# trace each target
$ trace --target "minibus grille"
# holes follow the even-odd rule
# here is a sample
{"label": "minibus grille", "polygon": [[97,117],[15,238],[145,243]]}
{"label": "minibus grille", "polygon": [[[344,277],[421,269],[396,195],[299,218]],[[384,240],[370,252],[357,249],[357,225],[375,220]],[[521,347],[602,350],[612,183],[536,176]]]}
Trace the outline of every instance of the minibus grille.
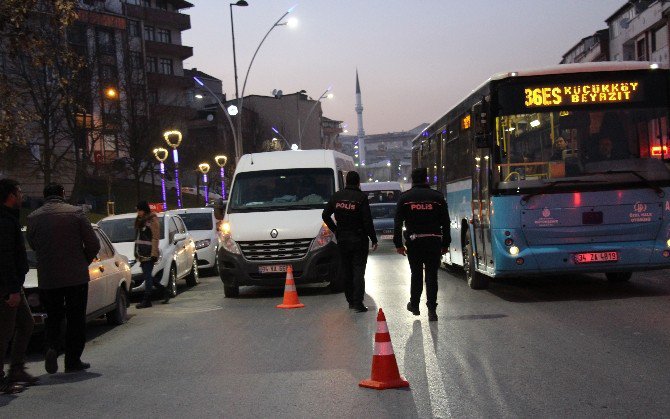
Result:
{"label": "minibus grille", "polygon": [[295,240],[265,241],[243,242],[238,242],[244,257],[248,260],[260,261],[271,260],[278,260],[301,259],[307,255],[312,239],[299,239]]}

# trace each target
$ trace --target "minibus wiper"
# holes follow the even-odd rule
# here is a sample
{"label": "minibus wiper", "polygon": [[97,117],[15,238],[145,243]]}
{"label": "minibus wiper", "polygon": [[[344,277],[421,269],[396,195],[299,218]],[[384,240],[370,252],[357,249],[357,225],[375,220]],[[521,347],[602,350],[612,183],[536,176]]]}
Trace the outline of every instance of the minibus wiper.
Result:
{"label": "minibus wiper", "polygon": [[600,173],[593,173],[596,174],[631,174],[635,176],[643,182],[646,186],[655,191],[657,195],[661,198],[665,195],[664,191],[657,185],[652,182],[646,178],[638,172],[633,170],[610,170]]}
{"label": "minibus wiper", "polygon": [[556,186],[560,184],[588,183],[597,183],[594,181],[572,180],[556,180],[558,181],[553,181],[547,184],[538,190],[532,193],[524,195],[521,199],[522,203],[527,203],[532,197],[543,194],[552,189]]}

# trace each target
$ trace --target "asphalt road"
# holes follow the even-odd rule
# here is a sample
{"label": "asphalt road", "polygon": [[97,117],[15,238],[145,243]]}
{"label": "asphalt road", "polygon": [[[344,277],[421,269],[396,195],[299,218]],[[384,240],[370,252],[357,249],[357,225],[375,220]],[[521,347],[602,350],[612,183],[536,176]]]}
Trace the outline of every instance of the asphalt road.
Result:
{"label": "asphalt road", "polygon": [[[667,271],[636,274],[629,284],[608,284],[603,275],[498,281],[485,291],[470,291],[460,273],[440,272],[438,305],[439,323],[428,323],[423,301],[419,318],[404,309],[409,295],[409,269],[405,259],[388,251],[372,255],[368,263],[366,303],[371,310],[360,315],[349,310],[342,294],[330,294],[320,287],[298,288],[303,309],[283,310],[274,307],[281,302],[283,289],[242,288],[240,299],[224,299],[220,279],[211,276],[192,289],[184,288],[170,304],[139,311],[132,306],[128,323],[115,329],[98,320],[91,324],[83,359],[93,365],[86,373],[46,375],[40,353],[30,354],[29,372],[41,376],[41,384],[15,396],[0,396],[0,417],[199,417],[589,417],[670,417],[670,278]],[[410,383],[409,389],[377,391],[358,387],[358,381],[370,377],[376,310],[384,308],[400,371]]]}

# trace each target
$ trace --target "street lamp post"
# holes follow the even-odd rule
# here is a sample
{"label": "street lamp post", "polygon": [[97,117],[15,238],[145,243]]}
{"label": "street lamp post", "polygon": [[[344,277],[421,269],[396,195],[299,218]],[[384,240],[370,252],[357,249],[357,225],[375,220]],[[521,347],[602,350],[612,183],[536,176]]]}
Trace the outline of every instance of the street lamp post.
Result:
{"label": "street lamp post", "polygon": [[[299,126],[299,147],[302,148],[302,136],[307,126],[308,121],[316,107],[320,102],[323,99],[327,97],[329,99],[333,97],[333,93],[328,93],[332,90],[332,86],[329,86],[314,103],[314,104],[309,111],[301,130]],[[299,120],[300,115],[298,115]]]}
{"label": "street lamp post", "polygon": [[230,125],[233,136],[234,147],[236,156],[241,155],[241,151],[238,147],[236,128],[231,119],[230,115],[236,116],[238,109],[232,104],[227,110],[224,105],[216,94],[213,93],[205,83],[198,78],[194,76],[193,78],[199,85],[207,90],[210,94],[217,102],[225,115]]}
{"label": "street lamp post", "polygon": [[198,167],[198,169],[203,175],[204,192],[205,198],[205,204],[206,206],[209,202],[208,185],[208,180],[207,173],[208,173],[210,169],[210,165],[207,163],[200,163]]}
{"label": "street lamp post", "polygon": [[[179,160],[177,148],[182,142],[182,132],[175,130],[170,131],[166,131],[163,135],[166,142],[173,150],[173,158],[175,166],[175,184],[177,199],[177,205],[180,210],[182,207],[181,190],[179,180]],[[177,137],[175,142],[170,141],[171,137]]]}
{"label": "street lamp post", "polygon": [[231,25],[232,41],[233,52],[234,66],[235,96],[236,100],[239,99],[238,80],[236,58],[235,40],[234,27],[232,7],[235,6],[245,7],[248,6],[248,2],[244,0],[240,0],[235,3],[229,3]]}
{"label": "street lamp post", "polygon": [[227,156],[223,155],[218,155],[214,157],[214,159],[215,163],[220,167],[221,189],[221,195],[223,200],[227,199],[226,198],[225,187],[225,171],[224,167],[227,162]]}
{"label": "street lamp post", "polygon": [[244,94],[246,87],[250,71],[256,56],[261,47],[268,36],[273,29],[278,26],[282,26],[286,25],[291,26],[296,26],[296,22],[293,18],[286,22],[282,22],[283,19],[294,10],[296,6],[293,6],[282,15],[270,28],[262,39],[255,51],[246,72],[241,95],[238,100],[239,104],[238,108],[237,125],[237,140],[239,143],[239,147],[236,147],[236,161],[240,160],[242,153],[242,148],[243,142],[241,129],[241,125],[243,109]]}
{"label": "street lamp post", "polygon": [[164,148],[160,147],[153,150],[155,158],[159,161],[159,165],[161,177],[161,193],[163,205],[163,211],[167,210],[166,192],[165,177],[165,167],[164,162],[167,158],[169,154],[168,150]]}

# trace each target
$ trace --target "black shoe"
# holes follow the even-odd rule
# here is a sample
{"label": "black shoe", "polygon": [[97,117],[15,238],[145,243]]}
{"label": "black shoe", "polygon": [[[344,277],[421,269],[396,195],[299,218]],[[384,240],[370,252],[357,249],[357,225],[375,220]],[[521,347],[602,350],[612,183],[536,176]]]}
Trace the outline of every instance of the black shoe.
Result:
{"label": "black shoe", "polygon": [[358,304],[353,304],[353,305],[352,309],[356,312],[358,313],[367,312],[368,310],[368,308],[362,303],[356,303]]}
{"label": "black shoe", "polygon": [[57,360],[58,354],[54,349],[48,349],[45,355],[45,370],[50,374],[55,374],[58,370],[58,364]]}
{"label": "black shoe", "polygon": [[349,309],[355,309],[356,305],[353,303],[348,303]]}
{"label": "black shoe", "polygon": [[432,322],[433,321],[438,321],[438,316],[435,309],[429,309],[428,312],[428,320]]}
{"label": "black shoe", "polygon": [[408,302],[406,307],[408,311],[409,311],[413,313],[413,315],[418,316],[420,315],[420,311],[418,307],[416,307],[412,306],[411,302]]}
{"label": "black shoe", "polygon": [[16,394],[21,392],[26,388],[22,385],[17,383],[13,383],[9,381],[3,377],[4,378],[0,378],[0,394]]}
{"label": "black shoe", "polygon": [[145,300],[140,303],[136,304],[135,308],[140,309],[152,307],[152,302],[149,300]]}
{"label": "black shoe", "polygon": [[11,366],[7,376],[7,380],[11,383],[22,383],[26,386],[36,385],[40,378],[32,376],[32,375],[25,371],[25,366],[21,364],[19,365]]}
{"label": "black shoe", "polygon": [[79,363],[71,366],[66,364],[65,369],[65,373],[72,373],[86,370],[86,369],[90,368],[90,363],[82,362],[80,361]]}

